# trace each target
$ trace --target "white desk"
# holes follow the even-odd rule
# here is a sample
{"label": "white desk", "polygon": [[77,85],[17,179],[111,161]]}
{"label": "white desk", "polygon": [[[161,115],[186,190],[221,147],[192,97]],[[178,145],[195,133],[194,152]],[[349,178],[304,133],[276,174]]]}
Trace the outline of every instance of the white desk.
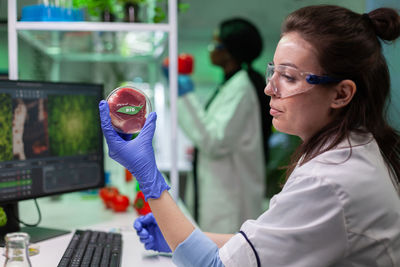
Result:
{"label": "white desk", "polygon": [[[145,266],[165,267],[174,266],[171,257],[161,256],[145,250],[143,245],[139,240],[132,226],[134,221],[137,217],[136,213],[131,206],[126,213],[116,213],[106,209],[100,199],[96,196],[85,195],[82,193],[73,193],[62,195],[60,199],[55,200],[49,197],[38,199],[39,206],[42,214],[42,221],[39,226],[46,227],[69,230],[82,229],[82,230],[89,229],[107,231],[117,231],[123,234],[122,267]],[[55,267],[59,262],[72,237],[72,233],[36,243],[40,250],[39,254],[31,257],[32,267]],[[33,200],[21,202],[19,206],[20,219],[28,223],[34,223],[37,219],[37,212]],[[5,257],[0,257],[0,267],[4,264]]]}

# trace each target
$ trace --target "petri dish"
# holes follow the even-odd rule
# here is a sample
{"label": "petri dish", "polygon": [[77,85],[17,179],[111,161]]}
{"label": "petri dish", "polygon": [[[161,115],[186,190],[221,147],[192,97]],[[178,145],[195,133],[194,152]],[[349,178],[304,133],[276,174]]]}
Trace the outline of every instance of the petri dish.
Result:
{"label": "petri dish", "polygon": [[111,121],[112,125],[117,132],[128,134],[134,134],[140,132],[144,125],[148,115],[152,110],[151,102],[147,96],[144,92],[138,89],[131,86],[122,86],[113,90],[107,97],[107,101],[109,105]]}

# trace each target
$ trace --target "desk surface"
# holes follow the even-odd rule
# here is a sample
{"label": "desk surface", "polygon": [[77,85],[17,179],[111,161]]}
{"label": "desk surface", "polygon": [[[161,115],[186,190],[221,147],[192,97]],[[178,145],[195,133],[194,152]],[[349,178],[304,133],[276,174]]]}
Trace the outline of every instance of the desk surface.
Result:
{"label": "desk surface", "polygon": [[[114,231],[122,233],[123,237],[122,267],[143,266],[158,266],[162,267],[175,266],[172,262],[171,257],[158,255],[158,254],[145,250],[132,226],[137,214],[131,206],[126,213],[116,213],[106,209],[100,199],[96,196],[83,193],[72,193],[63,195],[56,199],[49,197],[38,199],[39,206],[42,214],[42,221],[39,226],[46,227],[69,230],[73,231],[76,229],[87,229],[107,231]],[[40,248],[40,254],[30,257],[33,267],[40,266],[44,267],[57,266],[64,252],[72,237],[72,231],[71,233],[34,244]],[[19,206],[20,219],[28,223],[34,223],[38,217],[36,208],[33,201],[22,201]],[[5,257],[0,257],[0,267],[4,264]]]}

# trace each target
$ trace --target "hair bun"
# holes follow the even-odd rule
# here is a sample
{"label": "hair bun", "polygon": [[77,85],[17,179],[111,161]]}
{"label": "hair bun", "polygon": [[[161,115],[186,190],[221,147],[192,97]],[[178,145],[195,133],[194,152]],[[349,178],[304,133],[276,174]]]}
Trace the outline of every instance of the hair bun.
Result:
{"label": "hair bun", "polygon": [[400,17],[398,13],[395,9],[389,8],[379,8],[367,13],[374,27],[377,36],[383,40],[390,41],[397,39],[400,35]]}

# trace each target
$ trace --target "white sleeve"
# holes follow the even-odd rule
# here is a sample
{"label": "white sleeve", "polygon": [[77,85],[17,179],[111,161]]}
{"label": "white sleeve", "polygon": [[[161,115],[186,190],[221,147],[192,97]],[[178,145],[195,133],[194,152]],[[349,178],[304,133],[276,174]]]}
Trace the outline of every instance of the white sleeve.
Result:
{"label": "white sleeve", "polygon": [[251,241],[247,239],[240,233],[233,236],[224,246],[220,248],[219,252],[219,256],[224,266],[229,267],[240,267],[244,266],[251,267],[259,267],[259,259],[258,252],[256,252],[254,247],[252,246]]}
{"label": "white sleeve", "polygon": [[[189,93],[178,99],[178,110],[179,114],[178,119],[180,127],[195,146],[199,147],[211,156],[217,156],[229,154],[235,147],[239,138],[242,134],[243,128],[247,126],[248,117],[257,110],[255,107],[256,103],[252,100],[256,99],[248,94],[253,94],[252,88],[240,90],[233,87],[232,92],[229,96],[226,92],[219,93],[214,101],[218,104],[218,108],[211,109],[206,112],[202,106],[198,102],[194,93]],[[235,84],[236,87],[240,87],[243,84]],[[252,86],[248,84],[243,86]]]}
{"label": "white sleeve", "polygon": [[255,266],[252,246],[259,257],[262,266],[311,267],[329,266],[336,261],[344,256],[347,244],[347,239],[345,223],[341,201],[340,190],[322,179],[312,178],[299,178],[285,186],[284,190],[272,199],[270,209],[256,220],[250,220],[244,223],[241,230],[246,234],[247,238],[239,236],[228,241],[220,251],[220,257],[225,266]]}

